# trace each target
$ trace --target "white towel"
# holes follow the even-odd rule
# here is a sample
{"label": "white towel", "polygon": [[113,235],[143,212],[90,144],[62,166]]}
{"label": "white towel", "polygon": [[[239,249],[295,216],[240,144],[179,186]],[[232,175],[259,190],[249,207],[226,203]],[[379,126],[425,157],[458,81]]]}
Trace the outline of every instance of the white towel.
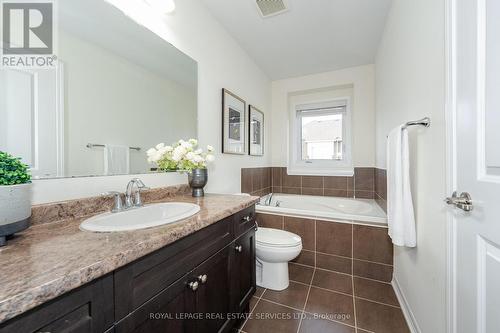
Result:
{"label": "white towel", "polygon": [[121,175],[130,173],[130,150],[128,146],[112,145],[106,144],[104,148],[104,175]]}
{"label": "white towel", "polygon": [[387,197],[388,231],[393,243],[398,246],[416,247],[416,236],[414,212],[410,183],[410,175],[408,134],[406,129],[401,125],[392,130],[388,136],[387,149],[387,187],[388,195]]}

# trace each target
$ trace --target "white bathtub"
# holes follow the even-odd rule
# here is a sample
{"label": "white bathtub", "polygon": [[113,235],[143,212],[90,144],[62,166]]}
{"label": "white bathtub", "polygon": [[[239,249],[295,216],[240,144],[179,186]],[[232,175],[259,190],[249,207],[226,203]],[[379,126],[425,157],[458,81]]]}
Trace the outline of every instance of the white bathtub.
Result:
{"label": "white bathtub", "polygon": [[266,207],[265,202],[268,196],[262,197],[260,202],[256,207],[256,211],[261,213],[299,217],[321,220],[329,220],[341,222],[364,224],[379,226],[387,226],[386,214],[374,199],[359,199],[302,195],[274,194],[270,205]]}

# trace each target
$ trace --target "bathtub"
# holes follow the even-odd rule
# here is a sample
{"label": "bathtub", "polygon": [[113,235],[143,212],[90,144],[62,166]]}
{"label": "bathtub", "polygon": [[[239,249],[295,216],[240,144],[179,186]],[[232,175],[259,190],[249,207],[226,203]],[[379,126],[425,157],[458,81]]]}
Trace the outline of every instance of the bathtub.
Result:
{"label": "bathtub", "polygon": [[387,223],[386,214],[380,206],[372,199],[361,199],[304,195],[274,194],[270,205],[265,205],[266,200],[270,195],[262,197],[260,202],[256,205],[256,211],[260,213],[298,217],[321,220],[372,225],[375,226],[386,227]]}

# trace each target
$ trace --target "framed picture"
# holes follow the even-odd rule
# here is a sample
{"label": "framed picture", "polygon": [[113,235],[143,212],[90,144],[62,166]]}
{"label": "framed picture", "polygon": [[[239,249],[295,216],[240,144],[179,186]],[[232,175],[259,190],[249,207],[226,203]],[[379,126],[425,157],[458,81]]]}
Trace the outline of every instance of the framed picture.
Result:
{"label": "framed picture", "polygon": [[249,105],[249,154],[253,156],[260,156],[264,155],[264,113],[258,109],[251,105]]}
{"label": "framed picture", "polygon": [[236,95],[226,89],[222,89],[222,113],[223,111],[222,120],[223,120],[222,127],[222,135],[223,139],[222,146],[222,153],[237,154],[241,155],[246,154],[247,141],[247,136],[246,132],[247,128],[246,109],[246,102]]}

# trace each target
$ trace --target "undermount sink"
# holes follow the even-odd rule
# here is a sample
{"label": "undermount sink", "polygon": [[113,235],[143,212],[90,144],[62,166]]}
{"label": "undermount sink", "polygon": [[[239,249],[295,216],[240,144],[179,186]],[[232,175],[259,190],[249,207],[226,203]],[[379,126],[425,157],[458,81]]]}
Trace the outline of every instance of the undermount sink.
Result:
{"label": "undermount sink", "polygon": [[83,221],[80,225],[81,230],[97,232],[109,232],[128,231],[149,228],[173,223],[190,217],[196,214],[200,211],[200,206],[195,204],[179,202],[172,202],[168,203],[163,203],[147,205],[139,208],[135,208],[116,213],[106,213],[98,215]]}

